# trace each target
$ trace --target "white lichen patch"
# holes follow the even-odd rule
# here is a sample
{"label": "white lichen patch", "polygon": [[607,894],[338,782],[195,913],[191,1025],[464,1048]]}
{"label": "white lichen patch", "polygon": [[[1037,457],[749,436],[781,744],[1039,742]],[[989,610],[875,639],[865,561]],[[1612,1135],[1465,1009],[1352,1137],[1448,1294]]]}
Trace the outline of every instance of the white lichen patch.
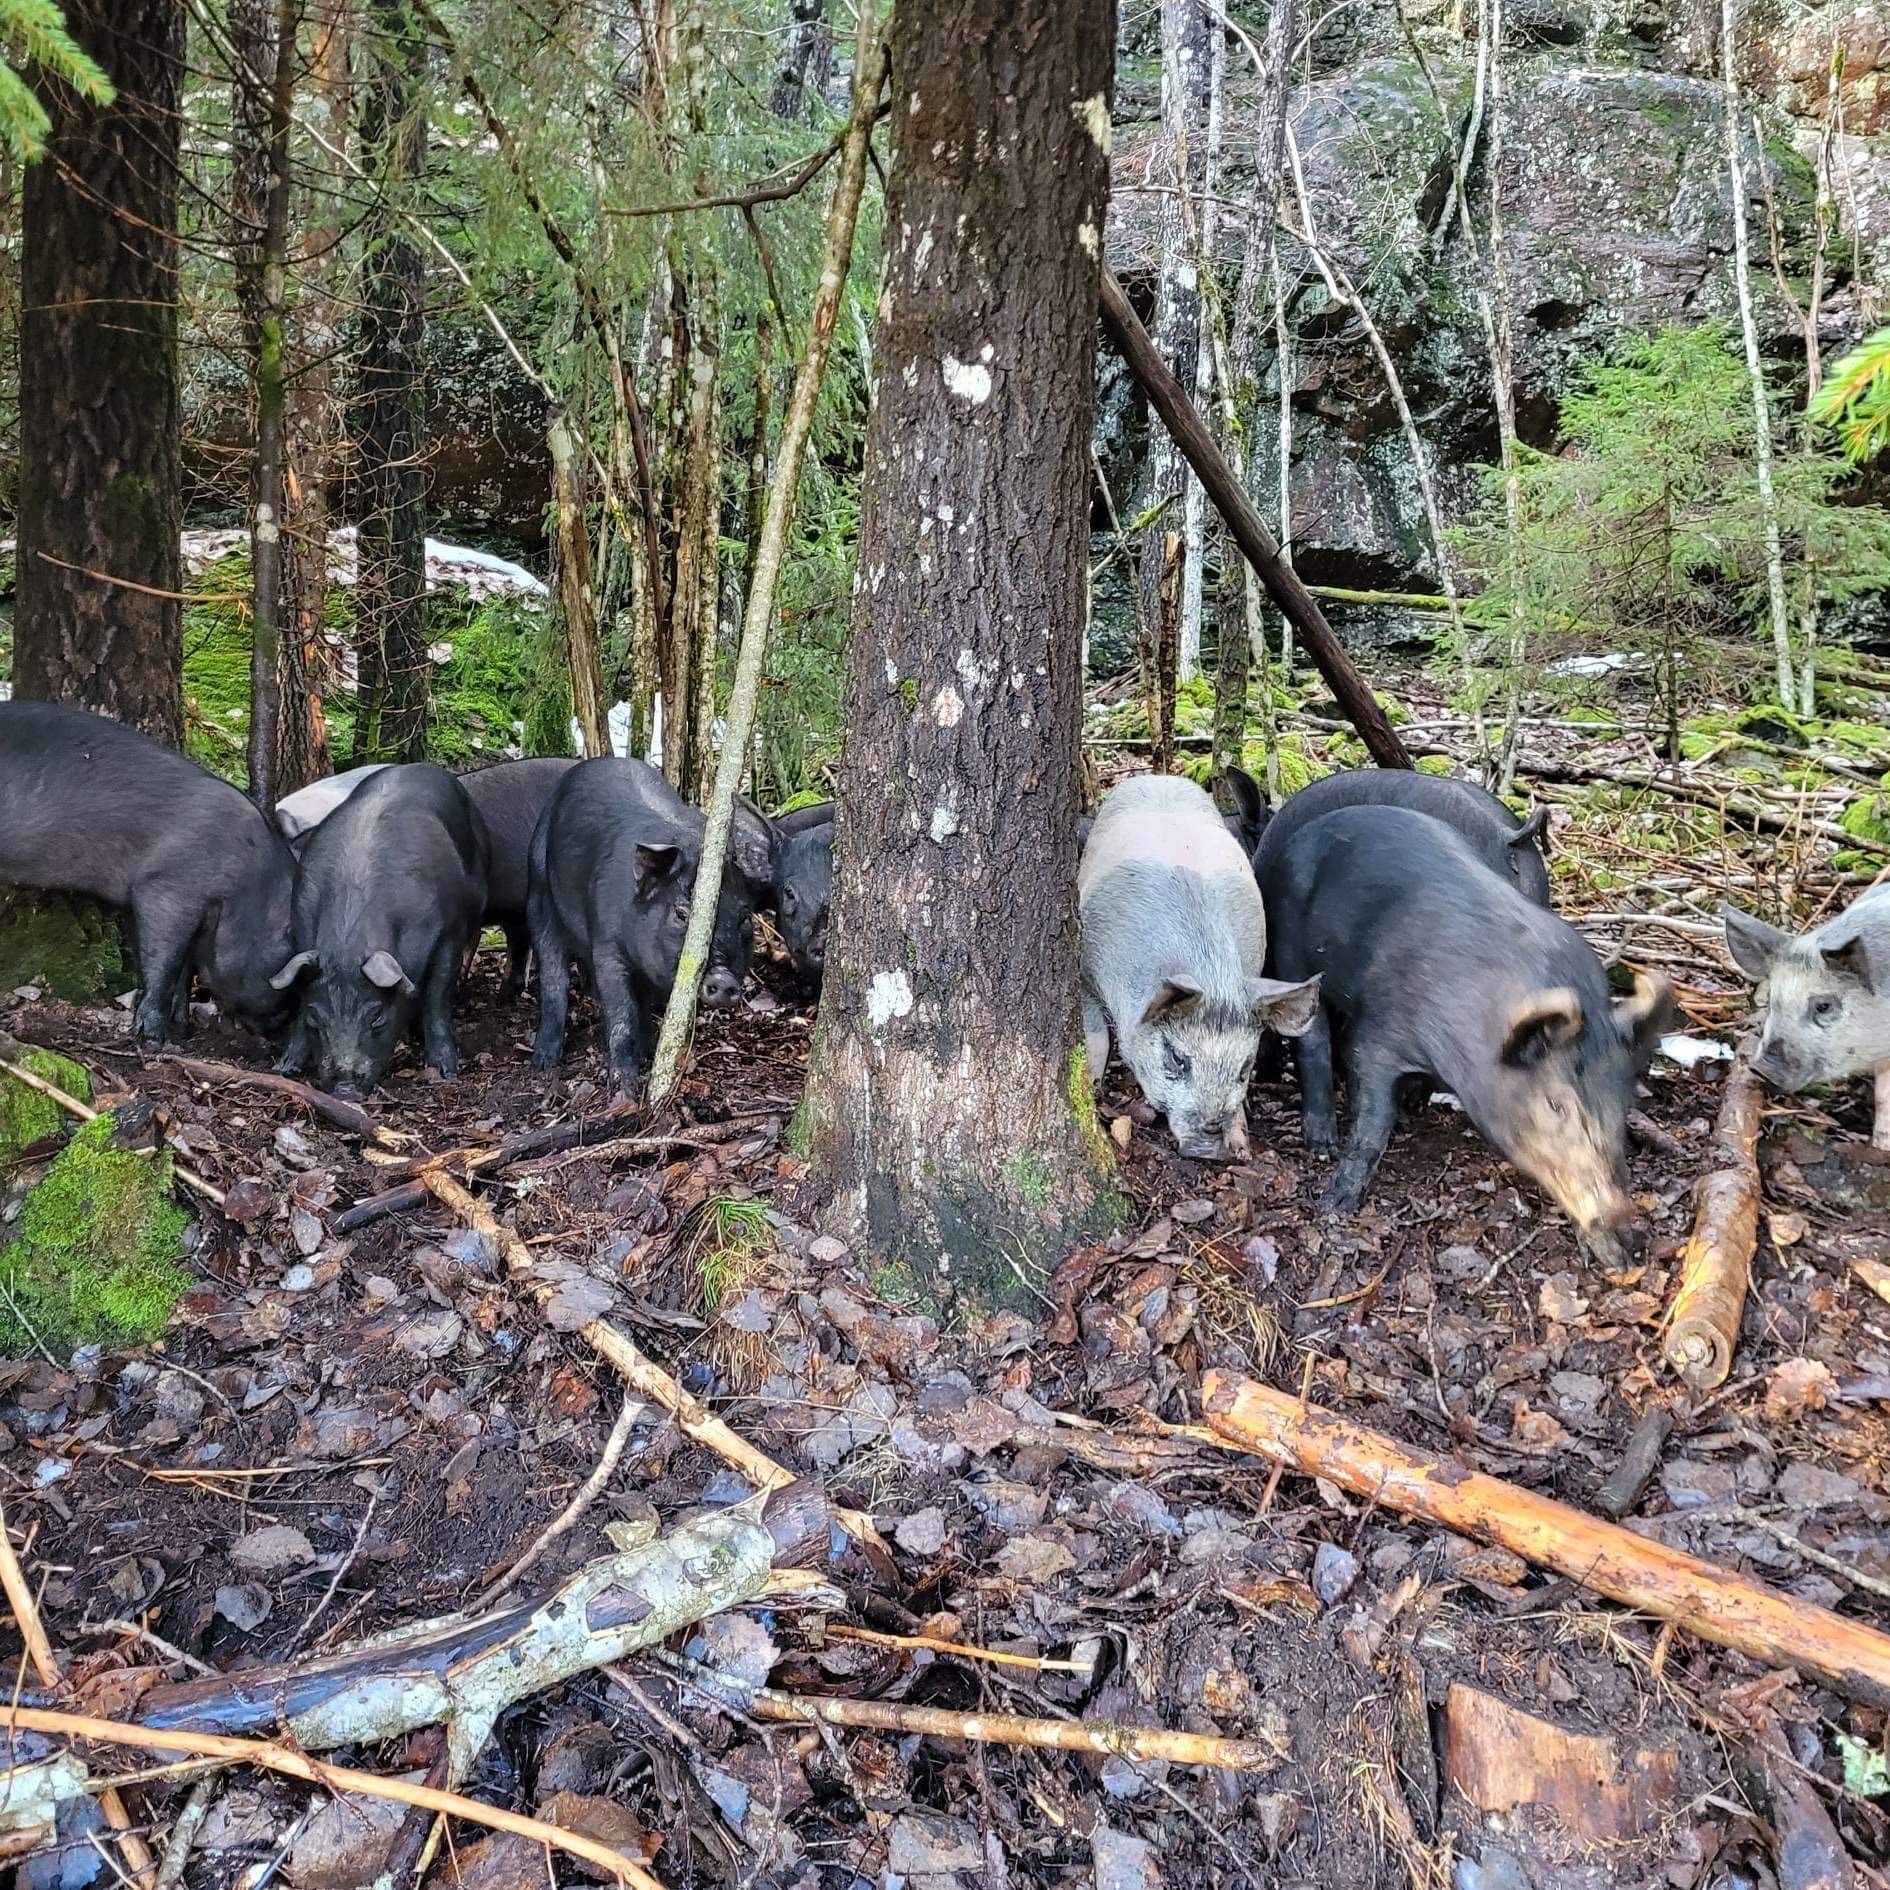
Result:
{"label": "white lichen patch", "polygon": [[981,364],[960,362],[955,356],[948,355],[943,362],[943,376],[948,392],[974,406],[981,405],[989,398],[992,388],[992,379],[989,369]]}
{"label": "white lichen patch", "polygon": [[1100,258],[1100,242],[1097,229],[1093,221],[1087,219],[1078,226],[1077,237],[1079,244],[1091,258]]}
{"label": "white lichen patch", "polygon": [[955,728],[962,718],[964,707],[963,699],[955,688],[946,683],[935,693],[931,705],[933,716],[938,726],[945,728]]}
{"label": "white lichen patch", "polygon": [[942,801],[933,808],[929,829],[930,836],[934,843],[940,844],[959,831],[959,822],[955,807]]}
{"label": "white lichen patch", "polygon": [[910,984],[903,970],[876,972],[869,984],[866,999],[866,1013],[870,1029],[876,1034],[880,1033],[892,1019],[905,1017],[913,1010],[914,1000]]}
{"label": "white lichen patch", "polygon": [[960,649],[954,668],[971,692],[988,690],[996,678],[999,666],[995,658],[980,662],[972,650],[967,647]]}
{"label": "white lichen patch", "polygon": [[913,272],[915,279],[922,279],[935,245],[934,233],[928,229],[920,234],[913,259]]}
{"label": "white lichen patch", "polygon": [[1073,105],[1073,110],[1086,129],[1091,138],[1105,157],[1111,155],[1113,140],[1112,127],[1107,97],[1100,93]]}

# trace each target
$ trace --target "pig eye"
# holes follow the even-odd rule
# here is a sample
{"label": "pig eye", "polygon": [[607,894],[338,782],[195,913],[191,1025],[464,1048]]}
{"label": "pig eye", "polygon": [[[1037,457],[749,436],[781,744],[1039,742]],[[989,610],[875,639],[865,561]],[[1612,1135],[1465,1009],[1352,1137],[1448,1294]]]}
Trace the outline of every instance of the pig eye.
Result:
{"label": "pig eye", "polygon": [[784,893],[782,904],[784,913],[792,913],[798,910],[799,901],[797,892],[791,888]]}
{"label": "pig eye", "polygon": [[1171,1043],[1164,1042],[1164,1064],[1166,1072],[1170,1077],[1177,1079],[1186,1079],[1191,1073],[1191,1060]]}
{"label": "pig eye", "polygon": [[1815,998],[1810,1004],[1810,1013],[1813,1021],[1821,1025],[1828,1025],[1836,1019],[1841,1008],[1839,1000],[1829,995]]}

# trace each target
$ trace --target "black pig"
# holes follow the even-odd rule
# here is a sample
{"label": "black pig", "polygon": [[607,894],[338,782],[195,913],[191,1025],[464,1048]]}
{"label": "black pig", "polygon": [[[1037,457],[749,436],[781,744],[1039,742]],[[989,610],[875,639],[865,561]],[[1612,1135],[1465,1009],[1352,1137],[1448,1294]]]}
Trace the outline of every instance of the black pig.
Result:
{"label": "black pig", "polygon": [[367,781],[315,830],[302,855],[293,892],[295,952],[274,975],[278,990],[302,992],[302,1007],[279,1068],[293,1075],[314,1062],[321,1083],[342,1096],[366,1096],[381,1081],[407,1028],[417,1023],[428,1064],[445,1077],[459,1073],[451,1008],[462,957],[477,933],[487,897],[488,843],[483,822],[455,777],[430,762],[388,767]]}
{"label": "black pig", "polygon": [[[557,1065],[566,1045],[572,960],[582,963],[602,1012],[608,1061],[622,1087],[634,1088],[647,1074],[651,1020],[667,997],[680,957],[702,845],[703,816],[678,797],[657,771],[640,762],[600,757],[572,767],[554,794],[533,837],[528,902],[531,938],[538,965],[540,1016],[532,1060],[540,1069]],[[738,998],[752,952],[753,890],[732,857],[718,903],[703,999],[724,1005]]]}
{"label": "black pig", "polygon": [[289,950],[293,855],[277,830],[237,789],[131,728],[71,706],[11,700],[0,704],[0,882],[88,894],[127,911],[132,925],[141,992],[133,1019],[140,1038],[163,1043],[187,1020],[191,973],[199,972],[230,1016],[267,1037],[281,1030],[292,1008],[269,978]]}
{"label": "black pig", "polygon": [[1632,1214],[1626,1188],[1625,1127],[1636,1078],[1666,1022],[1671,1001],[1664,982],[1641,975],[1633,997],[1613,1000],[1597,956],[1572,927],[1526,898],[1484,862],[1461,835],[1431,816],[1396,807],[1368,806],[1333,811],[1303,826],[1273,858],[1262,884],[1278,975],[1291,979],[1321,975],[1322,1016],[1298,1043],[1303,1115],[1308,1146],[1327,1152],[1338,1144],[1332,1062],[1335,1035],[1343,1055],[1352,1121],[1324,1203],[1347,1211],[1358,1205],[1395,1128],[1399,1087],[1405,1077],[1424,1076],[1453,1092],[1476,1129],[1565,1209],[1597,1252],[1614,1251],[1613,1231]]}
{"label": "black pig", "polygon": [[535,829],[559,783],[577,763],[567,758],[544,757],[503,762],[460,775],[459,781],[484,822],[491,847],[484,924],[500,927],[507,941],[507,973],[503,996],[514,1000],[524,989],[529,943],[527,911],[530,846]]}

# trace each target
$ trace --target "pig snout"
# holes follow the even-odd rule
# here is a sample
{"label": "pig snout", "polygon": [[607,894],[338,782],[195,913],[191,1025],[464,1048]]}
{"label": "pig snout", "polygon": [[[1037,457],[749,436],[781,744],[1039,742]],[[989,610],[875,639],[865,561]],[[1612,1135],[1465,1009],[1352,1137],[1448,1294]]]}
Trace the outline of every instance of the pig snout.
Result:
{"label": "pig snout", "polygon": [[1755,1074],[1767,1085],[1783,1093],[1795,1093],[1813,1080],[1813,1073],[1806,1068],[1802,1058],[1778,1039],[1768,1037],[1762,1041],[1752,1065]]}
{"label": "pig snout", "polygon": [[1175,1125],[1177,1144],[1182,1155],[1192,1159],[1221,1162],[1245,1161],[1251,1151],[1244,1109],[1240,1109],[1222,1120],[1185,1121]]}
{"label": "pig snout", "polygon": [[703,977],[701,988],[702,1002],[711,1009],[724,1010],[733,1008],[738,1002],[741,994],[741,982],[726,966],[712,966]]}
{"label": "pig snout", "polygon": [[368,1099],[376,1088],[377,1073],[368,1062],[336,1061],[324,1073],[324,1087],[332,1094],[343,1099],[359,1101]]}

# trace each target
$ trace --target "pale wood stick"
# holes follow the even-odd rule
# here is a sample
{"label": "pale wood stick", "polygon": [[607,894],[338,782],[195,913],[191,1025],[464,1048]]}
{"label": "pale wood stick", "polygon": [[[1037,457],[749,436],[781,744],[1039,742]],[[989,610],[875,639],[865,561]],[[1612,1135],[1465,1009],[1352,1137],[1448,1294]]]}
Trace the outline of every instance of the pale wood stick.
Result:
{"label": "pale wood stick", "polygon": [[[0,1056],[0,1071],[50,1100],[63,1110],[83,1122],[95,1121],[100,1113],[15,1061]],[[177,1160],[173,1153],[173,1171],[177,1178],[219,1207],[224,1206],[225,1193]]]}
{"label": "pale wood stick", "polygon": [[1504,1547],[1591,1590],[1774,1667],[1792,1667],[1817,1675],[1845,1696],[1879,1706],[1890,1705],[1890,1638],[1860,1622],[1777,1592],[1750,1578],[1504,1481],[1402,1443],[1258,1383],[1211,1371],[1203,1381],[1203,1413],[1223,1442],[1339,1486],[1380,1506]]}
{"label": "pale wood stick", "polygon": [[1762,1087],[1751,1066],[1753,1042],[1750,1036],[1740,1044],[1727,1078],[1712,1143],[1715,1167],[1697,1183],[1694,1230],[1681,1257],[1680,1280],[1662,1344],[1667,1364],[1694,1390],[1713,1390],[1728,1377],[1739,1335],[1758,1230],[1761,1192],[1756,1153],[1763,1115]]}
{"label": "pale wood stick", "polygon": [[[0,1503],[0,1581],[25,1648],[41,1685],[50,1691],[62,1685],[63,1674],[40,1617],[37,1605],[14,1549],[4,1510]],[[134,1880],[141,1885],[152,1884],[154,1859],[148,1847],[132,1828],[132,1820],[116,1788],[100,1794],[100,1810],[117,1837]]]}
{"label": "pale wood stick", "polygon": [[250,1764],[320,1785],[330,1792],[386,1799],[465,1819],[558,1849],[607,1871],[617,1881],[644,1890],[664,1890],[658,1879],[625,1854],[579,1834],[439,1788],[380,1777],[350,1768],[327,1765],[303,1753],[272,1742],[216,1734],[145,1727],[94,1717],[21,1706],[10,1710],[7,1722],[20,1728],[96,1743],[209,1757]]}
{"label": "pale wood stick", "polygon": [[[793,1474],[728,1426],[635,1345],[634,1340],[601,1318],[580,1329],[579,1335],[605,1358],[634,1390],[666,1409],[686,1436],[724,1458],[759,1488],[769,1490],[794,1481]],[[415,1178],[506,1256],[507,1265],[543,1302],[556,1289],[533,1279],[534,1263],[529,1249],[453,1176],[428,1167]],[[883,1547],[870,1516],[855,1510],[836,1509],[833,1514],[847,1532],[860,1542]]]}
{"label": "pale wood stick", "polygon": [[1034,1670],[1088,1674],[1093,1669],[1082,1662],[1014,1653],[923,1635],[899,1635],[839,1624],[830,1624],[824,1629],[827,1637],[903,1649],[923,1650],[991,1663]]}

